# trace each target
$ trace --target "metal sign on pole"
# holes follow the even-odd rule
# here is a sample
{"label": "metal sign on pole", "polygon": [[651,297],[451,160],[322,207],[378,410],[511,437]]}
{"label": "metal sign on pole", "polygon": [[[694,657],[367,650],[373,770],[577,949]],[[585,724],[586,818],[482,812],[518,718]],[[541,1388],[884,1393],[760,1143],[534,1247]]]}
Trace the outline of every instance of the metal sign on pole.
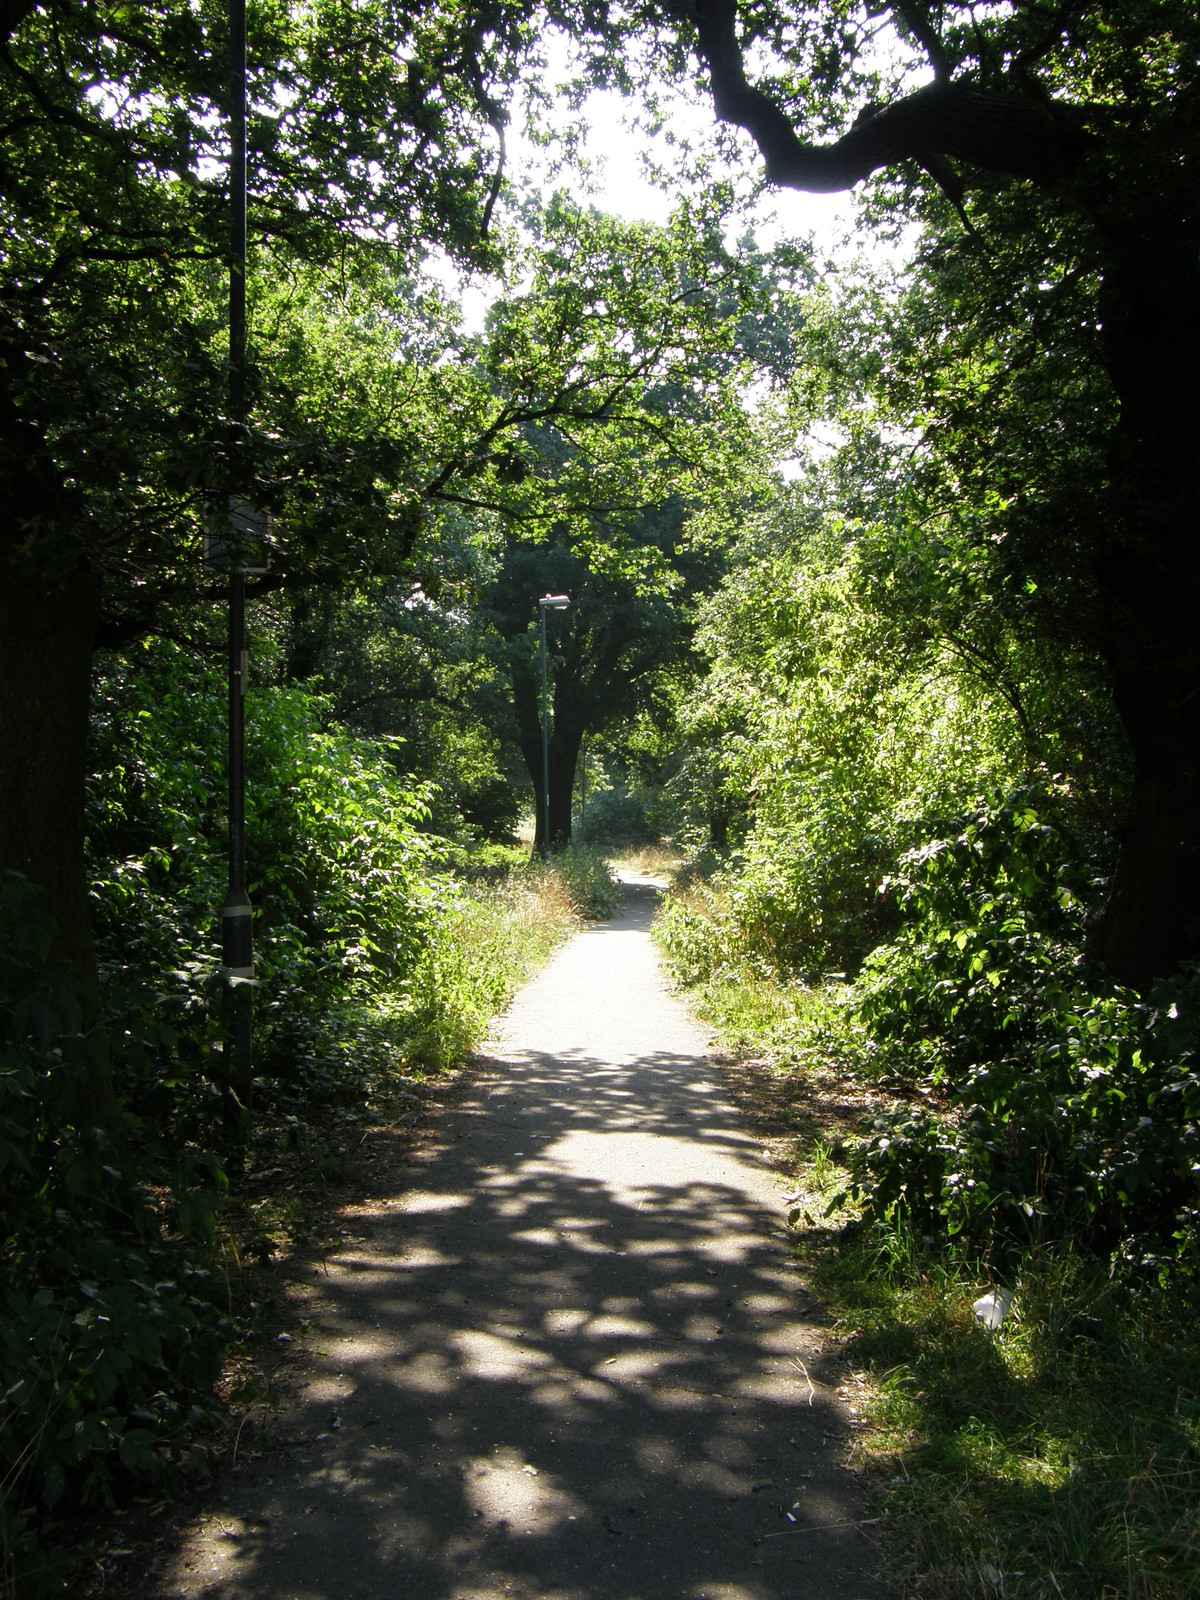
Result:
{"label": "metal sign on pole", "polygon": [[546,614],[548,610],[563,610],[570,606],[569,596],[548,594],[538,599],[540,623],[542,743],[543,803],[542,853],[544,861],[549,856],[550,830],[549,773],[548,752],[548,712]]}
{"label": "metal sign on pole", "polygon": [[202,533],[202,547],[204,564],[223,571],[235,560],[243,575],[262,575],[270,571],[270,552],[275,526],[273,517],[255,506],[241,494],[229,493],[223,504],[215,501],[206,507]]}

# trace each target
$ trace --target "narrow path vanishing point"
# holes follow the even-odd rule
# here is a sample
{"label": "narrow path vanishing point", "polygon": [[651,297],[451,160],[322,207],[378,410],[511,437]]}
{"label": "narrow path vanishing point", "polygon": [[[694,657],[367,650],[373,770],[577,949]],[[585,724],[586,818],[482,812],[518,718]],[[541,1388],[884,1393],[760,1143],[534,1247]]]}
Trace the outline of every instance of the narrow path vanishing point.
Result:
{"label": "narrow path vanishing point", "polygon": [[356,1218],[364,1233],[316,1280],[305,1388],[281,1428],[294,1442],[230,1477],[190,1534],[173,1570],[143,1592],[179,1600],[780,1600],[877,1600],[855,1478],[840,1462],[847,1421],[822,1374],[822,1336],[787,1248],[780,1190],[706,1060],[702,1033],[664,988],[648,933],[655,887],[630,879],[625,914],[582,933],[518,997],[488,1047],[488,1062],[463,1102],[443,1116],[409,1191]]}

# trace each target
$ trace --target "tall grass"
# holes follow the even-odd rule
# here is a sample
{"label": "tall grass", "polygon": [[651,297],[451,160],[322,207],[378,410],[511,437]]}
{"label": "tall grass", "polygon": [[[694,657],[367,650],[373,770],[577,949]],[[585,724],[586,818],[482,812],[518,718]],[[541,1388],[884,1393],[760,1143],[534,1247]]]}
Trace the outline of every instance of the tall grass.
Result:
{"label": "tall grass", "polygon": [[1151,1261],[1116,1269],[1061,1242],[1028,1252],[1010,1280],[1015,1291],[1011,1313],[997,1333],[985,1330],[971,1305],[989,1286],[994,1263],[953,1250],[944,1236],[925,1238],[893,1220],[865,1225],[836,1205],[847,1175],[846,1089],[880,1092],[868,1077],[856,1079],[870,1047],[849,986],[837,976],[811,987],[778,977],[735,938],[728,894],[701,883],[674,896],[661,922],[662,941],[678,975],[728,1048],[759,1059],[762,1071],[785,1079],[794,1107],[800,1168],[788,1176],[798,1198],[790,1216],[819,1288],[845,1339],[846,1389],[855,1409],[854,1451],[871,1471],[894,1589],[911,1600],[1200,1600],[1200,1283],[1182,1267],[1160,1281]]}
{"label": "tall grass", "polygon": [[864,1426],[857,1451],[876,1471],[886,1515],[892,1570],[903,1593],[941,1600],[1189,1600],[1200,1594],[1200,1354],[1194,1332],[1195,1303],[1178,1293],[1117,1283],[1093,1263],[1047,1249],[1029,1256],[1017,1280],[1012,1312],[998,1332],[988,1333],[971,1311],[981,1280],[893,1229],[880,1228],[826,1255],[816,1276],[853,1338],[854,1385]]}
{"label": "tall grass", "polygon": [[[587,919],[610,915],[621,902],[621,893],[603,858],[594,852],[568,849],[545,863],[489,847],[478,860],[464,854],[455,859],[454,872],[432,879],[424,936],[418,956],[404,979],[376,995],[348,996],[331,1004],[304,1031],[293,1021],[294,1067],[285,1081],[275,1080],[261,1109],[309,1121],[316,1110],[331,1106],[362,1119],[386,1121],[416,1081],[464,1062],[486,1034],[491,1018],[505,1007],[515,992]],[[260,1115],[256,1138],[265,1138],[269,1115]]]}
{"label": "tall grass", "polygon": [[601,850],[589,846],[572,845],[553,854],[545,865],[536,862],[530,870],[535,874],[547,875],[557,880],[579,916],[592,919],[606,918],[617,913],[623,904],[623,894],[610,869],[607,857]]}
{"label": "tall grass", "polygon": [[614,854],[614,863],[617,867],[631,872],[673,883],[688,863],[688,854],[681,848],[664,840],[620,850]]}
{"label": "tall grass", "polygon": [[534,863],[497,883],[459,884],[447,897],[436,918],[434,930],[398,1010],[406,1056],[411,1064],[423,1069],[444,1067],[464,1058],[484,1036],[492,1015],[503,1009],[517,989],[587,917],[611,914],[620,899],[602,858],[592,852],[570,849],[552,857],[548,864]]}
{"label": "tall grass", "polygon": [[697,1010],[720,1031],[725,1047],[757,1055],[789,1072],[840,1072],[845,1058],[862,1049],[863,1031],[842,974],[832,974],[819,985],[783,977],[739,940],[729,891],[703,881],[689,881],[686,867],[662,907],[654,929],[678,979],[690,990],[690,997]]}

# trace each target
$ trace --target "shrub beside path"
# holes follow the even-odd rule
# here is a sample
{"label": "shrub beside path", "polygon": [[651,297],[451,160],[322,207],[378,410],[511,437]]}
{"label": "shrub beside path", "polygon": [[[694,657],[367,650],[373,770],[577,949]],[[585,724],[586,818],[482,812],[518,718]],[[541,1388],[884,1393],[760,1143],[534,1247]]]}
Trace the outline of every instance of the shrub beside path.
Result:
{"label": "shrub beside path", "polygon": [[849,1422],[837,1398],[829,1342],[788,1246],[780,1188],[705,1056],[705,1036],[664,986],[648,931],[655,889],[645,880],[626,880],[626,912],[577,936],[517,998],[486,1048],[486,1062],[415,1159],[409,1188],[356,1214],[359,1235],[313,1277],[299,1393],[278,1425],[285,1442],[226,1478],[170,1565],[142,1590],[149,1600],[720,1600],[879,1600],[870,1572],[876,1557],[854,1475],[843,1463]]}

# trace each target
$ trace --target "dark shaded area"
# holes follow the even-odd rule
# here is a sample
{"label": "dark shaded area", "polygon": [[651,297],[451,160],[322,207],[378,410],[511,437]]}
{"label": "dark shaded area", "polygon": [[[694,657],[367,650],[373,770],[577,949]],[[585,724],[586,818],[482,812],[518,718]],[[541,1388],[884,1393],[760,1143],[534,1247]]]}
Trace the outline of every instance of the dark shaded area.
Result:
{"label": "dark shaded area", "polygon": [[705,1060],[673,1049],[621,1056],[622,1043],[668,1001],[659,989],[613,989],[606,976],[620,940],[647,924],[650,899],[642,895],[626,917],[583,936],[565,958],[596,974],[614,1009],[589,1001],[577,1019],[582,1037],[598,1016],[614,1050],[512,1051],[443,1122],[437,1145],[415,1161],[412,1190],[362,1219],[361,1239],[313,1275],[313,1380],[285,1426],[291,1447],[273,1451],[232,1480],[192,1554],[193,1569],[150,1595],[426,1600],[516,1595],[595,1600],[685,1596],[704,1600],[760,1600],[801,1594],[876,1595],[862,1572],[872,1564],[853,1478],[839,1463],[846,1423],[829,1386],[835,1379],[799,1268],[789,1255],[772,1182]]}

